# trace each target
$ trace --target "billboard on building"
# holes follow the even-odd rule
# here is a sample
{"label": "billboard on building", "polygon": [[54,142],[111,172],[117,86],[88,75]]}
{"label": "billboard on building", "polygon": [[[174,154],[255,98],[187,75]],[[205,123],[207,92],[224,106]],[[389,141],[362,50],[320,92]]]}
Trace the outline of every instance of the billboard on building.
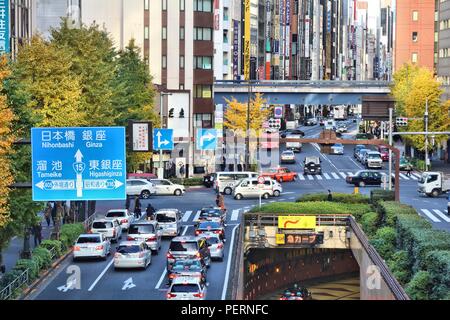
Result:
{"label": "billboard on building", "polygon": [[9,4],[9,0],[0,0],[0,54],[7,53],[11,52],[10,51],[10,19]]}
{"label": "billboard on building", "polygon": [[237,20],[233,20],[233,80],[237,80],[239,76],[239,67],[238,69],[239,63],[239,21]]}
{"label": "billboard on building", "polygon": [[251,34],[250,23],[251,18],[250,11],[250,0],[245,0],[244,5],[245,22],[244,35],[244,74],[245,80],[250,80],[250,38]]}

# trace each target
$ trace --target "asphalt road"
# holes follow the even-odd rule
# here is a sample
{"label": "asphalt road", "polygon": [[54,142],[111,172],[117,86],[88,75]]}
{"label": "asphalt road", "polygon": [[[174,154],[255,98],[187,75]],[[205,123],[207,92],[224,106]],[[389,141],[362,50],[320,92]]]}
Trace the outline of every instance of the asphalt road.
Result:
{"label": "asphalt road", "polygon": [[[169,238],[164,239],[160,253],[152,257],[152,263],[145,271],[135,270],[115,271],[112,265],[113,252],[106,261],[78,261],[74,263],[71,258],[62,264],[56,273],[51,277],[33,293],[32,298],[44,300],[79,300],[112,299],[128,300],[155,299],[165,299],[167,277],[165,272],[166,262],[165,256],[170,242]],[[344,155],[321,155],[317,145],[305,144],[300,154],[296,154],[296,164],[286,165],[289,169],[300,173],[296,182],[284,182],[282,195],[278,198],[270,198],[262,202],[267,203],[278,201],[294,201],[300,194],[309,193],[325,192],[330,189],[334,192],[353,193],[353,186],[345,183],[345,177],[363,168],[353,157],[353,146],[344,146]],[[212,263],[207,275],[208,286],[206,295],[208,300],[223,299],[226,288],[225,281],[231,264],[229,260],[234,254],[230,252],[233,231],[238,223],[243,212],[258,204],[259,199],[251,199],[235,200],[230,196],[225,196],[225,203],[228,210],[226,234],[227,241],[224,261]],[[437,198],[428,198],[419,196],[416,191],[419,174],[413,172],[413,176],[409,178],[402,174],[400,181],[401,201],[414,206],[423,217],[433,223],[434,227],[445,230],[450,231],[450,217],[445,216],[447,201],[445,196]],[[156,209],[165,208],[176,208],[184,212],[183,223],[183,234],[194,235],[194,226],[193,222],[198,211],[202,207],[215,204],[215,195],[212,189],[190,189],[185,195],[180,197],[172,196],[161,196],[142,201],[142,208],[146,207],[149,200]],[[323,174],[319,176],[303,176],[301,165],[305,156],[316,155],[321,157]],[[68,289],[64,287],[69,276],[66,272],[68,267],[74,265],[80,268],[80,289],[74,288]],[[97,212],[105,212],[109,209],[125,207],[124,201],[98,202]],[[317,137],[323,128],[317,125],[313,127],[302,127],[308,137]],[[348,133],[343,136],[350,139],[356,128],[356,124],[350,124]],[[375,187],[365,187],[360,189],[361,194],[369,194]],[[130,278],[133,285],[124,285],[130,282]]]}

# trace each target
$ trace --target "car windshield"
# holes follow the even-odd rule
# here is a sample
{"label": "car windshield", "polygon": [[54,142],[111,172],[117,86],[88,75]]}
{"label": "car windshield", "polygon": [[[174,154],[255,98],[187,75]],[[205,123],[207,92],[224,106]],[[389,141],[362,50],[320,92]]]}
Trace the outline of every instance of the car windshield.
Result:
{"label": "car windshield", "polygon": [[131,225],[129,229],[128,234],[150,234],[155,233],[154,225],[153,224],[150,224],[146,225]]}
{"label": "car windshield", "polygon": [[176,213],[174,212],[169,212],[165,213],[157,213],[156,216],[156,221],[157,221],[161,223],[174,222],[176,222]]}
{"label": "car windshield", "polygon": [[305,162],[308,163],[312,163],[310,162],[315,163],[319,163],[319,159],[315,157],[307,157],[306,159],[305,157]]}
{"label": "car windshield", "polygon": [[174,264],[172,268],[172,271],[200,271],[203,269],[199,260],[177,260]]}
{"label": "car windshield", "polygon": [[125,213],[121,211],[111,211],[106,214],[106,217],[124,217],[125,215]]}
{"label": "car windshield", "polygon": [[200,222],[199,229],[216,229],[220,228],[220,224],[216,222],[202,222],[201,224]]}
{"label": "car windshield", "polygon": [[101,229],[112,228],[113,226],[112,222],[94,222],[92,228],[97,229]]}
{"label": "car windshield", "polygon": [[101,240],[100,236],[83,236],[78,238],[77,243],[81,244],[86,243],[100,243],[101,241]]}
{"label": "car windshield", "polygon": [[199,215],[202,217],[219,217],[221,216],[221,212],[218,210],[202,210],[201,214]]}
{"label": "car windshield", "polygon": [[188,283],[184,284],[174,284],[171,289],[171,292],[188,293],[194,293],[199,292],[199,289],[198,284],[192,284]]}
{"label": "car windshield", "polygon": [[373,154],[369,153],[368,156],[369,159],[379,159],[380,157],[380,155],[378,154]]}
{"label": "car windshield", "polygon": [[192,242],[176,241],[172,241],[170,245],[170,246],[169,250],[174,251],[196,251],[197,249],[197,242]]}
{"label": "car windshield", "polygon": [[380,152],[387,153],[388,152],[388,148],[380,148],[380,150],[379,148]]}
{"label": "car windshield", "polygon": [[139,245],[122,245],[118,247],[117,252],[121,254],[125,254],[138,253],[141,251]]}

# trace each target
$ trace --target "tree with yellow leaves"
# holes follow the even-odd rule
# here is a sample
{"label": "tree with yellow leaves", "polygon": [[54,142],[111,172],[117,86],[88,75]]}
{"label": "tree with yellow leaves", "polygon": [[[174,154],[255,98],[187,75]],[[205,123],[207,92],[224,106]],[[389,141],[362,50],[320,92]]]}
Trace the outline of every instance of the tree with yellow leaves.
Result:
{"label": "tree with yellow leaves", "polygon": [[[230,100],[226,99],[227,107],[224,116],[225,119],[224,124],[227,128],[239,132],[246,132],[247,128],[247,110],[248,106],[247,103],[240,103],[234,97]],[[263,130],[262,126],[264,121],[268,119],[272,112],[272,108],[265,105],[266,101],[259,92],[257,93],[253,99],[250,99],[250,114],[249,112],[250,129],[258,134]]]}
{"label": "tree with yellow leaves", "polygon": [[[442,102],[440,98],[444,91],[440,88],[441,84],[434,76],[431,70],[408,64],[406,64],[394,74],[394,82],[391,88],[392,94],[396,101],[396,115],[410,118],[408,122],[408,126],[400,129],[412,132],[420,132],[425,131],[424,115],[426,104],[428,100],[428,112],[429,116],[428,127],[428,131],[433,131],[437,132],[444,131],[448,131],[450,126],[449,111],[450,101]],[[424,151],[425,137],[422,134],[405,137],[416,149]],[[435,139],[436,144],[443,142],[448,138],[446,135],[437,135]],[[417,118],[420,120],[412,120],[411,118]]]}

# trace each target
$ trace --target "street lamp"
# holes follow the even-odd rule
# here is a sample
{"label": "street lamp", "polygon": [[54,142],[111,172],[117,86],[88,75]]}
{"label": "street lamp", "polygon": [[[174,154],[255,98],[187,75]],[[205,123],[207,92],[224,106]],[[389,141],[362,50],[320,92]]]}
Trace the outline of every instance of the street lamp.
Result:
{"label": "street lamp", "polygon": [[[163,126],[163,97],[172,95],[172,93],[160,92],[160,123],[161,129]],[[163,158],[163,153],[161,148],[159,151],[159,162],[160,162],[158,170],[158,177],[159,179],[163,179],[164,177]]]}

